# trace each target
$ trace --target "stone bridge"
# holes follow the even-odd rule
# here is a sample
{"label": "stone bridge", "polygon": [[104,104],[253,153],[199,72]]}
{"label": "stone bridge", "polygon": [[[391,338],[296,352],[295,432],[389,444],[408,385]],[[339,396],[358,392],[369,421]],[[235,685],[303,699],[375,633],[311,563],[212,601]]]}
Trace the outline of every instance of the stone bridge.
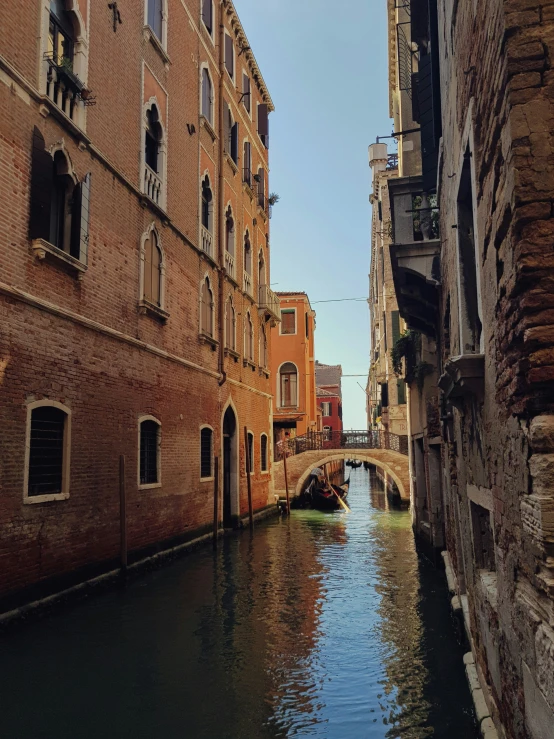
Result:
{"label": "stone bridge", "polygon": [[300,494],[312,469],[323,465],[334,460],[354,459],[368,462],[378,468],[396,483],[402,500],[409,501],[410,495],[408,452],[408,438],[385,432],[369,431],[330,432],[314,433],[279,442],[276,446],[276,460],[273,465],[274,491],[281,497],[285,497],[284,455],[286,450],[287,458],[287,472],[289,492],[291,496]]}

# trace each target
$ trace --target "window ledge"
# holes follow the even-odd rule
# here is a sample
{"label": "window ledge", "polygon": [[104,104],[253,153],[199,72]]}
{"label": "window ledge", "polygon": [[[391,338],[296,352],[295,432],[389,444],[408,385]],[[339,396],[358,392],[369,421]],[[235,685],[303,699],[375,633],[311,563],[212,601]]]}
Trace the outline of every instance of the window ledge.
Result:
{"label": "window ledge", "polygon": [[212,352],[216,350],[219,344],[217,340],[202,331],[199,335],[199,339],[201,343],[204,343],[210,345],[212,349]]}
{"label": "window ledge", "polygon": [[216,268],[218,267],[218,263],[215,258],[202,249],[199,249],[199,254],[209,262],[212,266]]}
{"label": "window ledge", "polygon": [[245,367],[249,366],[252,370],[253,371],[255,371],[256,367],[256,366],[253,361],[245,358],[243,360],[243,366]]}
{"label": "window ledge", "polygon": [[229,356],[233,358],[236,363],[240,357],[239,353],[232,349],[228,347],[226,347],[224,351],[225,355],[225,356]]}
{"label": "window ledge", "polygon": [[45,503],[48,502],[65,500],[69,499],[69,493],[57,493],[55,494],[50,494],[31,496],[25,496],[23,501],[24,505]]}
{"label": "window ledge", "polygon": [[262,475],[269,475],[269,470],[261,470],[260,473]]}
{"label": "window ledge", "polygon": [[160,307],[156,305],[145,299],[144,299],[139,302],[138,307],[139,313],[143,315],[147,314],[159,319],[164,322],[169,318],[169,313],[164,310]]}
{"label": "window ledge", "polygon": [[53,100],[46,95],[42,95],[40,99],[41,101],[41,115],[46,118],[48,114],[51,114],[61,123],[81,142],[87,147],[91,142],[89,138],[85,134],[84,130],[80,127],[59,108]]}
{"label": "window ledge", "polygon": [[264,208],[258,204],[257,209],[258,214],[264,219],[264,222],[267,222],[268,216]]}
{"label": "window ledge", "polygon": [[46,259],[54,261],[68,269],[74,271],[78,280],[82,280],[87,269],[87,266],[74,257],[68,254],[54,245],[43,239],[36,239],[31,242],[31,249],[38,260],[42,261]]}
{"label": "window ledge", "polygon": [[155,33],[153,29],[147,23],[144,27],[145,38],[150,41],[156,50],[160,55],[165,64],[169,65],[171,62],[170,58],[165,49],[162,43]]}
{"label": "window ledge", "polygon": [[151,199],[146,193],[142,192],[140,199],[140,202],[143,207],[148,207],[154,211],[160,218],[164,226],[170,224],[170,219],[167,213],[162,206]]}
{"label": "window ledge", "polygon": [[215,480],[214,476],[209,476],[211,477],[202,477],[200,478],[200,482],[211,482]]}
{"label": "window ledge", "polygon": [[240,289],[240,285],[236,278],[232,276],[229,272],[225,272],[225,278],[229,280],[236,288]]}
{"label": "window ledge", "polygon": [[161,482],[157,482],[155,483],[143,484],[139,484],[138,487],[139,490],[145,490],[159,488],[161,487]]}
{"label": "window ledge", "polygon": [[260,376],[264,376],[267,378],[271,377],[270,376],[270,373],[268,369],[261,367],[259,367],[259,372]]}
{"label": "window ledge", "polygon": [[254,304],[256,303],[254,296],[247,291],[244,291],[243,289],[243,295],[246,297]]}
{"label": "window ledge", "polygon": [[200,117],[201,121],[201,125],[205,127],[208,132],[214,143],[217,138],[217,134],[209,120],[208,120],[202,113]]}
{"label": "window ledge", "polygon": [[227,151],[224,151],[224,156],[228,164],[229,164],[235,175],[238,173],[238,166]]}

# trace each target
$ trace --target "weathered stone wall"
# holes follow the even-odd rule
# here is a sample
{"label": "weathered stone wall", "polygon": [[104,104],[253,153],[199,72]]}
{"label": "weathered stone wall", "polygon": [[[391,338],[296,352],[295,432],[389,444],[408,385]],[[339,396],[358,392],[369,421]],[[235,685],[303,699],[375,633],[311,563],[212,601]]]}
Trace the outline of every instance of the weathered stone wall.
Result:
{"label": "weathered stone wall", "polygon": [[[554,537],[554,439],[551,416],[533,418],[554,411],[554,268],[552,202],[554,195],[554,74],[549,66],[554,47],[554,3],[539,3],[534,0],[494,0],[459,3],[439,3],[443,137],[439,179],[441,212],[443,319],[442,361],[467,351],[460,337],[466,315],[460,310],[457,201],[465,149],[469,146],[474,203],[474,230],[482,331],[481,350],[485,358],[482,392],[468,396],[454,408],[450,442],[444,448],[447,543],[459,582],[467,588],[472,636],[478,667],[490,685],[493,713],[510,737],[548,737],[554,724],[554,622],[552,560]],[[474,511],[489,512],[493,539],[493,562],[487,565],[486,537]]]}

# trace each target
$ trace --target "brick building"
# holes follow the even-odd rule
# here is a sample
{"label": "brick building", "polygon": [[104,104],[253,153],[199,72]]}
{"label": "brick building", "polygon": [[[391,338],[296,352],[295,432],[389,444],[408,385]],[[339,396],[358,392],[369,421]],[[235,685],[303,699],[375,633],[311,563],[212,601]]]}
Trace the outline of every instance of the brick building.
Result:
{"label": "brick building", "polygon": [[341,431],[343,427],[342,418],[342,398],[337,390],[328,390],[317,386],[316,390],[318,407],[321,411],[321,422],[322,426],[321,431],[326,432]]}
{"label": "brick building", "polygon": [[307,294],[303,292],[278,292],[282,320],[278,326],[274,326],[271,331],[271,375],[273,384],[274,402],[273,425],[275,443],[286,433],[291,438],[303,435],[310,431],[319,431],[316,397],[315,371],[314,367],[316,315],[311,306]]}
{"label": "brick building", "polygon": [[131,560],[195,536],[206,529],[213,517],[214,457],[219,457],[224,521],[228,527],[247,510],[243,427],[248,427],[255,509],[264,508],[270,499],[272,397],[269,376],[269,326],[279,320],[279,304],[269,286],[268,113],[273,110],[271,98],[232,2],[153,0],[99,4],[84,0],[21,1],[16,12],[3,13],[0,33],[0,361],[2,382],[1,431],[0,593],[4,608],[107,569],[116,564],[120,545],[119,460],[124,454],[128,544]]}
{"label": "brick building", "polygon": [[[407,147],[414,169],[411,177],[388,182],[392,205],[392,262],[399,310],[413,333],[412,347],[404,352],[405,364],[424,361],[429,365],[418,411],[427,419],[427,433],[416,456],[422,470],[414,481],[416,511],[428,513],[416,519],[416,530],[439,549],[446,543],[445,558],[454,607],[463,617],[472,652],[466,663],[484,736],[550,738],[554,721],[554,645],[553,496],[554,412],[552,207],[554,184],[551,152],[554,91],[550,59],[554,35],[554,3],[529,0],[491,0],[485,4],[413,0],[402,10],[389,0],[391,78],[396,77],[396,102],[402,97],[421,141]],[[400,151],[406,151],[405,122],[395,119]],[[412,237],[415,222],[426,225],[418,244]]]}

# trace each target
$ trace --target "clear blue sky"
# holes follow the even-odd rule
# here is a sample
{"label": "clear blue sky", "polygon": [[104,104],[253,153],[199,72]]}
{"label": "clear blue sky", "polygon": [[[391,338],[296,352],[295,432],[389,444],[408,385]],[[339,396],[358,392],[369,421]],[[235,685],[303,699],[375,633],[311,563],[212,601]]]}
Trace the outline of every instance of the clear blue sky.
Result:
{"label": "clear blue sky", "polygon": [[[277,110],[270,117],[270,192],[279,193],[280,201],[273,209],[271,225],[271,279],[274,291],[305,290],[317,312],[316,357],[321,363],[342,364],[344,374],[367,374],[369,354],[369,315],[367,302],[317,303],[330,298],[367,297],[370,250],[370,209],[368,198],[372,186],[366,148],[379,135],[389,135],[392,129],[388,113],[386,0],[356,0],[343,4],[329,0],[235,0],[235,5]],[[344,428],[366,429],[365,395],[356,382],[365,387],[365,377],[343,378]]]}

